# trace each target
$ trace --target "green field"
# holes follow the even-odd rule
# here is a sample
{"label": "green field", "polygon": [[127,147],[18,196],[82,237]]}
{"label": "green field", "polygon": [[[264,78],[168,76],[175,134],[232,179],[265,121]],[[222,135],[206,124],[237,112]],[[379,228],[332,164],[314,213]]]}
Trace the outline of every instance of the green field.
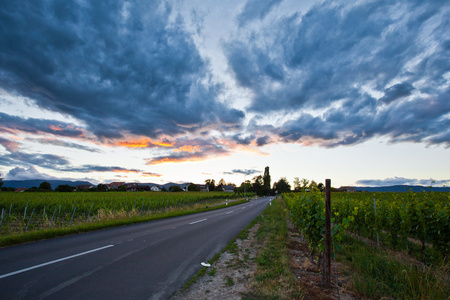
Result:
{"label": "green field", "polygon": [[229,193],[221,192],[181,192],[177,193],[163,192],[93,192],[73,193],[51,192],[27,193],[0,192],[0,234],[3,236],[56,228],[64,228],[87,223],[98,223],[116,219],[124,219],[189,208],[210,206],[238,196]]}
{"label": "green field", "polygon": [[[431,246],[444,257],[448,257],[450,253],[450,193],[419,193],[410,192],[406,193],[333,193],[331,200],[333,232],[338,241],[341,237],[342,233],[346,230],[375,241],[377,237],[382,244],[397,250],[410,250],[417,244],[421,245],[422,257],[426,256],[427,245]],[[323,249],[321,236],[324,230],[325,219],[324,206],[324,194],[318,193],[291,193],[283,195],[291,213],[292,218],[300,229],[304,230],[305,234],[310,241],[312,249]]]}

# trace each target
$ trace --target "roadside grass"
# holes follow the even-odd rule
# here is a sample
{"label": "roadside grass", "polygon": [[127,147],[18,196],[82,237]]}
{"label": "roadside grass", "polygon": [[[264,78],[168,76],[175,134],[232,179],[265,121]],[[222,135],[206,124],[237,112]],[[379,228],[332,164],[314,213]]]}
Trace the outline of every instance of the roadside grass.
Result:
{"label": "roadside grass", "polygon": [[291,271],[289,262],[290,260],[288,249],[288,229],[286,223],[286,216],[283,208],[282,199],[277,199],[272,201],[272,205],[268,206],[258,219],[260,227],[256,235],[259,241],[265,244],[256,259],[257,263],[257,268],[252,279],[250,286],[250,291],[241,299],[302,299],[302,292],[300,287],[296,282],[295,276]]}
{"label": "roadside grass", "polygon": [[196,204],[192,206],[179,208],[169,209],[162,212],[153,212],[147,215],[135,215],[121,214],[111,215],[103,219],[96,222],[83,223],[74,225],[69,227],[45,229],[46,230],[32,231],[0,237],[0,247],[10,246],[30,242],[58,237],[92,231],[127,225],[174,217],[198,213],[232,206],[247,202],[245,199],[229,202],[228,205],[224,204],[217,205],[217,199],[210,203]]}
{"label": "roadside grass", "polygon": [[349,265],[352,271],[353,285],[355,291],[365,298],[378,299],[385,297],[396,299],[450,299],[450,264],[448,263],[430,267],[423,264],[412,264],[400,258],[394,257],[386,250],[377,248],[349,235],[345,235],[341,244],[343,250],[338,252],[336,256],[337,260]]}

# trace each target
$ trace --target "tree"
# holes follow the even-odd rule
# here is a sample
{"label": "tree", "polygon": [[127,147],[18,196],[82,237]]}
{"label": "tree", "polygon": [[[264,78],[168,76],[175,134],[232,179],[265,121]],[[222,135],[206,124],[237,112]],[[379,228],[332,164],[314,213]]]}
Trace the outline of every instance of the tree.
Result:
{"label": "tree", "polygon": [[300,180],[302,190],[306,190],[307,187],[309,183],[309,180],[304,178],[302,178],[301,182]]}
{"label": "tree", "polygon": [[302,188],[301,189],[301,185],[299,177],[295,177],[294,180],[294,191],[296,192],[300,192]]}
{"label": "tree", "polygon": [[253,190],[252,184],[251,184],[250,180],[246,180],[244,183],[243,181],[238,189],[237,187],[237,192],[241,194],[245,194],[249,192],[252,192]]}
{"label": "tree", "polygon": [[215,191],[215,180],[213,179],[207,179],[206,181],[205,179],[205,184],[208,185],[209,191]]}
{"label": "tree", "polygon": [[193,183],[190,183],[188,186],[188,191],[200,191],[200,187],[197,185]]}
{"label": "tree", "polygon": [[256,176],[252,179],[254,180],[253,185],[253,189],[256,194],[260,196],[263,195],[264,191],[264,181],[262,176],[260,175],[258,176]]}
{"label": "tree", "polygon": [[313,180],[312,179],[309,185],[309,188],[311,192],[315,191],[319,191],[318,184]]}
{"label": "tree", "polygon": [[42,182],[39,187],[39,189],[44,190],[51,190],[51,184],[48,182]]}
{"label": "tree", "polygon": [[1,177],[1,173],[0,175],[0,189],[3,185],[3,178]]}
{"label": "tree", "polygon": [[55,191],[62,192],[73,192],[75,189],[75,187],[65,184],[66,185],[58,185],[56,189],[55,190]]}
{"label": "tree", "polygon": [[273,188],[275,190],[279,192],[280,193],[286,192],[290,192],[291,191],[291,187],[286,178],[284,177],[279,180],[279,181],[274,183]]}
{"label": "tree", "polygon": [[184,190],[179,186],[175,185],[174,185],[169,187],[169,192],[179,192]]}
{"label": "tree", "polygon": [[322,192],[324,191],[325,187],[323,183],[319,183],[318,186],[319,191]]}
{"label": "tree", "polygon": [[97,187],[97,191],[103,192],[108,190],[108,186],[105,184],[99,184]]}
{"label": "tree", "polygon": [[222,190],[222,186],[225,186],[226,184],[225,180],[224,180],[222,177],[218,183],[217,187],[220,187],[220,190]]}
{"label": "tree", "polygon": [[265,168],[263,179],[263,184],[264,188],[263,189],[263,193],[266,195],[271,194],[271,177],[269,172],[269,168],[267,165]]}

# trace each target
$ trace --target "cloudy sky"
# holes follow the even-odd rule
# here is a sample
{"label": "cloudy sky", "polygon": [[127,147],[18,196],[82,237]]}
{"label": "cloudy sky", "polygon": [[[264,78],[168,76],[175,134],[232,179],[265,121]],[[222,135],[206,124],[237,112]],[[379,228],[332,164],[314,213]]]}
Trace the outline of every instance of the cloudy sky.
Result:
{"label": "cloudy sky", "polygon": [[373,0],[349,1],[247,0],[193,1],[18,1],[0,0],[0,172],[3,179],[56,178],[89,180],[94,183],[116,181],[161,183],[187,181],[201,183],[210,178],[238,184],[263,172],[268,165],[273,182],[284,176],[292,183],[295,177],[313,179],[320,183],[330,177],[333,186],[352,185],[431,184],[437,186],[450,185],[450,3],[444,0],[414,1]]}

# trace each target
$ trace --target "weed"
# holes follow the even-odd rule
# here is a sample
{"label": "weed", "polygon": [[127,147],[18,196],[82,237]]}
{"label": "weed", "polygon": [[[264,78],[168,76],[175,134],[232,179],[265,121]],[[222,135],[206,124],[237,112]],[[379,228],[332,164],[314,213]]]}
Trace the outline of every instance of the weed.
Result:
{"label": "weed", "polygon": [[209,273],[208,271],[208,275],[211,276],[215,276],[217,270],[214,266]]}
{"label": "weed", "polygon": [[235,284],[233,279],[231,277],[227,276],[226,279],[225,286],[233,286]]}

